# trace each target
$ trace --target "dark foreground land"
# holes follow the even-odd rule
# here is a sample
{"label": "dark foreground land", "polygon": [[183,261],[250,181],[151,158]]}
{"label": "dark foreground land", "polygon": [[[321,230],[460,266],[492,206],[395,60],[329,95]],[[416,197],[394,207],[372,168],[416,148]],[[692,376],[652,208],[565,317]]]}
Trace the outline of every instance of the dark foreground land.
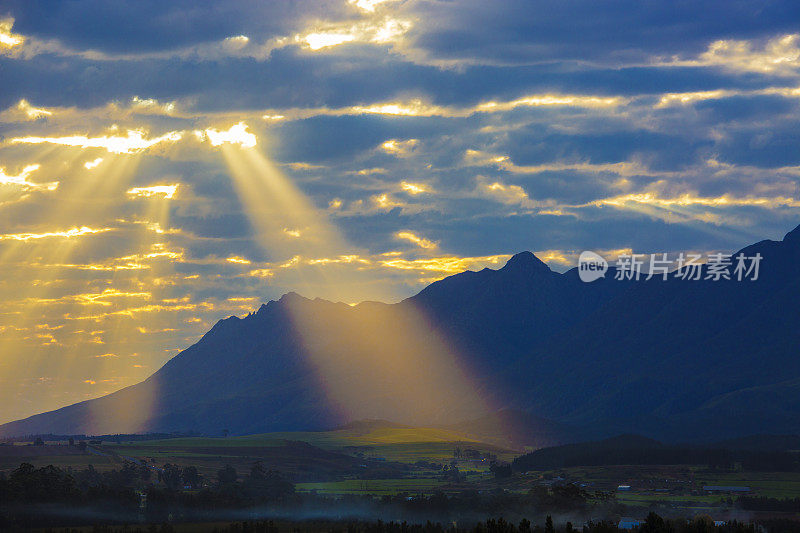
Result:
{"label": "dark foreground land", "polygon": [[[301,532],[360,533],[569,533],[577,532],[600,533],[632,530],[608,521],[589,522],[577,527],[570,522],[562,525],[555,524],[550,516],[541,524],[533,524],[524,518],[517,524],[501,519],[491,519],[465,527],[454,524],[445,525],[428,521],[424,523],[314,520],[298,521],[249,521],[225,523],[179,524],[154,524],[143,526],[96,526],[84,528],[47,529],[48,532],[78,533],[85,531],[95,533],[190,533],[206,531],[222,533],[297,533]],[[793,522],[776,520],[759,524],[734,522],[716,525],[709,517],[698,517],[692,520],[666,520],[654,513],[631,529],[644,533],[747,533],[759,531],[795,531]]]}
{"label": "dark foreground land", "polygon": [[601,441],[546,448],[526,454],[479,442],[454,431],[371,424],[328,432],[271,434],[223,438],[189,437],[152,439],[121,437],[72,442],[41,439],[0,445],[0,530],[155,531],[429,531],[615,531],[619,528],[647,531],[800,531],[800,457],[797,437],[766,437],[707,446],[666,445],[636,436],[623,436]]}

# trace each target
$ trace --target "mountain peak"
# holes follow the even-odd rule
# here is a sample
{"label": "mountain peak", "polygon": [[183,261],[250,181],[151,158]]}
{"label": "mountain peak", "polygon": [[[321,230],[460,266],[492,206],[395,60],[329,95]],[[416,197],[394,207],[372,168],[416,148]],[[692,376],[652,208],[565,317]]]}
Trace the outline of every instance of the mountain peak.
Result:
{"label": "mountain peak", "polygon": [[530,251],[523,251],[512,256],[501,270],[506,271],[550,271],[549,267],[539,259]]}
{"label": "mountain peak", "polygon": [[785,235],[783,241],[786,243],[800,245],[800,225],[799,225],[791,231]]}
{"label": "mountain peak", "polygon": [[283,294],[278,301],[285,304],[289,304],[304,301],[308,301],[308,299],[293,291]]}

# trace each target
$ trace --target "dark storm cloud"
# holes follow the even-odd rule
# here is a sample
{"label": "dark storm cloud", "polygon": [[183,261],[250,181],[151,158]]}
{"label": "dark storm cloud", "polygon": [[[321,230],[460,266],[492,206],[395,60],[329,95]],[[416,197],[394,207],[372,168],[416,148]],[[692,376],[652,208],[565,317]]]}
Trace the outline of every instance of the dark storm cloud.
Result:
{"label": "dark storm cloud", "polygon": [[[417,22],[410,35],[416,45],[436,57],[476,60],[484,59],[514,63],[624,59],[666,53],[697,53],[704,50],[709,41],[719,39],[752,39],[795,31],[800,9],[794,2],[711,1],[701,5],[696,2],[617,1],[600,3],[589,0],[556,3],[516,0],[499,3],[470,0],[461,2],[439,1],[402,2],[393,12],[415,17]],[[7,0],[0,12],[16,18],[15,29],[23,34],[45,39],[57,39],[69,47],[119,53],[168,50],[242,34],[261,39],[290,34],[300,29],[303,21],[321,19],[329,21],[354,20],[357,9],[343,2],[278,0],[267,2],[235,1],[204,3],[186,0],[163,2],[152,0],[106,2],[102,0],[63,1],[51,0]]]}
{"label": "dark storm cloud", "polygon": [[[279,139],[279,146],[274,154],[281,160],[290,161],[298,160],[316,162],[335,160],[343,162],[352,161],[355,156],[378,148],[380,144],[389,139],[424,139],[437,138],[465,129],[465,119],[439,119],[404,117],[392,120],[382,116],[367,116],[317,117],[286,124],[275,129],[275,134]],[[394,161],[394,158],[380,151],[372,158],[361,162],[374,166],[380,166],[387,161]]]}
{"label": "dark storm cloud", "polygon": [[417,44],[437,57],[453,59],[478,60],[511,63],[547,62],[561,60],[611,62],[641,59],[653,55],[680,53],[696,54],[704,50],[710,41],[721,39],[750,39],[796,32],[800,6],[792,2],[761,2],[720,0],[700,3],[689,0],[676,2],[630,1],[595,2],[591,0],[564,2],[535,2],[521,0],[499,3],[472,0],[465,2],[423,2],[416,8],[428,20],[437,22],[419,29]]}
{"label": "dark storm cloud", "polygon": [[703,151],[713,144],[708,140],[699,141],[684,137],[683,132],[656,132],[639,129],[610,131],[596,134],[580,133],[570,135],[551,132],[542,133],[534,127],[518,131],[509,136],[509,154],[517,164],[526,165],[549,162],[554,160],[585,161],[600,164],[631,160],[635,156],[647,160],[654,170],[675,170],[685,168],[698,161],[697,151]]}
{"label": "dark storm cloud", "polygon": [[206,112],[289,107],[343,107],[407,97],[424,97],[439,105],[469,106],[490,100],[510,100],[532,93],[579,93],[612,96],[658,95],[667,92],[685,92],[711,90],[721,87],[744,90],[757,89],[776,84],[791,85],[794,81],[760,75],[736,76],[713,69],[664,68],[598,69],[567,71],[547,66],[510,67],[496,66],[479,66],[456,70],[414,64],[400,57],[370,54],[354,65],[352,59],[301,52],[296,46],[274,51],[268,60],[232,57],[222,61],[189,61],[178,58],[169,59],[96,61],[75,57],[66,58],[49,54],[39,55],[25,62],[0,56],[0,73],[5,81],[0,97],[0,107],[6,107],[22,98],[52,106],[77,105],[81,107],[99,106],[113,100],[124,100],[136,95],[166,100],[191,98],[197,110]]}
{"label": "dark storm cloud", "polygon": [[79,50],[88,49],[111,53],[128,54],[169,50],[222,39],[243,34],[265,38],[280,36],[296,27],[300,20],[310,16],[341,18],[353,13],[338,2],[275,0],[256,2],[245,0],[227,0],[223,2],[198,2],[194,0],[182,0],[166,2],[155,0],[126,0],[109,2],[105,0],[62,1],[58,0],[7,0],[0,9],[0,13],[15,17],[15,31],[42,39],[55,39],[67,46]]}
{"label": "dark storm cloud", "polygon": [[800,165],[800,127],[800,121],[794,120],[790,122],[752,130],[739,132],[732,134],[719,145],[720,154],[729,162],[739,165],[750,165],[765,168],[769,168]]}

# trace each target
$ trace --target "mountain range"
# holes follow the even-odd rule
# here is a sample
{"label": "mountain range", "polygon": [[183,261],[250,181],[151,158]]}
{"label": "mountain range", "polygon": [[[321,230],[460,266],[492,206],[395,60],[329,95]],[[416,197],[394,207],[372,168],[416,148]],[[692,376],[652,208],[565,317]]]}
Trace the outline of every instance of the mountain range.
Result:
{"label": "mountain range", "polygon": [[147,380],[114,393],[0,426],[0,437],[42,433],[93,434],[194,431],[208,434],[325,429],[363,418],[380,418],[406,424],[446,426],[470,434],[521,445],[538,446],[600,438],[629,431],[666,442],[709,441],[755,434],[797,434],[800,430],[800,225],[779,241],[763,240],[740,251],[747,256],[762,255],[758,281],[661,279],[617,281],[613,267],[604,278],[584,284],[575,269],[558,274],[530,252],[518,253],[498,270],[467,271],[435,282],[411,298],[395,304],[365,302],[354,306],[287,294],[243,318],[231,317],[220,321],[196,343],[173,358]]}

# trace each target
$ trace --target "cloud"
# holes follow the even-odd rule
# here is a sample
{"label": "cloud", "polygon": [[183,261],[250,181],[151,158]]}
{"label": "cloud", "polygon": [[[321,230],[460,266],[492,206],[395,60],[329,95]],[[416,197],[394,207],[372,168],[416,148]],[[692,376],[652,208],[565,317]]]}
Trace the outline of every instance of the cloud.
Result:
{"label": "cloud", "polygon": [[675,176],[676,172],[656,171],[639,161],[622,161],[610,163],[594,163],[587,161],[556,161],[532,165],[516,165],[509,156],[493,154],[476,150],[466,150],[464,156],[464,161],[470,165],[483,166],[490,165],[515,174],[537,174],[549,172],[556,172],[575,171],[591,173],[609,173],[624,177],[639,176],[647,176],[660,177]]}
{"label": "cloud", "polygon": [[84,168],[88,169],[86,170],[91,170],[97,167],[103,160],[103,158],[96,158],[96,159],[90,161],[84,162]]}
{"label": "cloud", "polygon": [[438,243],[419,236],[413,232],[406,230],[404,231],[399,231],[394,234],[395,239],[408,241],[425,250],[431,250],[438,247]]}
{"label": "cloud", "polygon": [[390,139],[381,144],[381,149],[386,153],[400,157],[405,157],[411,154],[419,145],[419,139],[410,139],[404,140]]}
{"label": "cloud", "polygon": [[311,51],[318,51],[326,48],[333,47],[346,43],[354,43],[358,42],[378,44],[387,44],[397,41],[412,28],[413,24],[410,20],[396,19],[388,16],[378,20],[367,20],[354,24],[342,24],[322,25],[311,30],[304,34],[298,34],[294,37],[295,42],[303,42]]}
{"label": "cloud", "polygon": [[180,184],[174,184],[172,185],[157,185],[146,187],[137,187],[129,189],[126,194],[133,197],[142,197],[146,198],[153,197],[161,197],[165,199],[173,199],[177,193]]}
{"label": "cloud", "polygon": [[54,231],[38,233],[24,233],[0,234],[0,240],[29,241],[34,240],[56,238],[67,238],[67,239],[108,232],[113,230],[113,228],[93,228],[85,227],[75,228],[62,231]]}
{"label": "cloud", "polygon": [[481,104],[476,107],[476,112],[489,112],[508,111],[520,107],[564,106],[573,107],[598,108],[616,107],[625,103],[627,99],[615,96],[607,97],[576,95],[545,94],[527,96],[510,101],[504,102],[491,101]]}
{"label": "cloud", "polygon": [[157,137],[146,138],[147,132],[140,130],[128,130],[126,136],[116,135],[107,135],[96,137],[91,137],[84,135],[74,135],[59,137],[49,137],[29,136],[12,138],[9,142],[13,144],[51,144],[84,148],[102,148],[110,153],[119,154],[130,154],[144,151],[161,143],[174,143],[182,138],[182,133],[173,131]]}
{"label": "cloud", "polygon": [[424,183],[414,183],[403,181],[400,185],[401,189],[405,192],[411,195],[425,194],[429,194],[433,192],[431,187]]}
{"label": "cloud", "polygon": [[387,193],[384,193],[372,196],[370,199],[376,208],[382,210],[391,210],[395,208],[402,208],[406,206],[404,203],[393,198]]}
{"label": "cloud", "polygon": [[130,104],[131,109],[138,113],[153,114],[171,114],[176,110],[176,106],[175,102],[160,103],[157,99],[147,98],[142,99],[137,96],[133,96],[131,99]]}
{"label": "cloud", "polygon": [[420,283],[429,283],[450,275],[476,268],[501,265],[512,256],[506,254],[493,256],[473,257],[442,256],[420,259],[407,259],[399,257],[390,257],[377,261],[382,268],[403,271],[409,271],[418,275]]}
{"label": "cloud", "polygon": [[20,35],[12,33],[12,29],[14,24],[14,19],[7,19],[3,20],[0,20],[0,53],[10,53],[19,47],[24,43],[24,38]]}
{"label": "cloud", "polygon": [[7,175],[5,169],[0,168],[0,186],[12,186],[23,191],[38,191],[40,190],[53,191],[58,188],[59,182],[37,183],[29,181],[28,176],[41,168],[40,164],[31,164],[26,166],[16,175]]}
{"label": "cloud", "polygon": [[496,181],[490,183],[480,180],[477,191],[479,196],[488,197],[505,204],[519,206],[526,209],[534,209],[542,207],[552,207],[552,204],[546,204],[532,200],[524,189],[520,185],[506,184]]}
{"label": "cloud", "polygon": [[623,207],[629,204],[644,204],[667,208],[672,207],[685,207],[692,206],[715,207],[755,206],[767,208],[784,207],[800,207],[800,200],[784,197],[751,197],[739,198],[728,195],[716,197],[708,197],[696,196],[688,193],[673,197],[663,197],[651,192],[633,193],[620,196],[593,201],[588,205]]}
{"label": "cloud", "polygon": [[226,259],[227,262],[235,264],[248,265],[252,264],[253,263],[249,260],[243,257],[235,256],[231,256]]}
{"label": "cloud", "polygon": [[21,99],[16,105],[0,113],[0,120],[9,122],[24,121],[29,121],[36,120],[52,116],[53,112],[44,108],[33,107],[27,100]]}
{"label": "cloud", "polygon": [[247,131],[247,126],[244,122],[240,122],[223,131],[210,128],[200,131],[195,131],[195,135],[202,140],[207,139],[212,146],[219,146],[223,144],[236,144],[244,148],[251,148],[257,145],[257,137],[252,133]]}
{"label": "cloud", "polygon": [[714,41],[709,45],[708,49],[693,60],[677,62],[679,65],[702,66],[717,66],[734,71],[776,74],[800,74],[800,34],[795,33],[775,37],[760,41],[728,39]]}
{"label": "cloud", "polygon": [[125,3],[113,5],[97,0],[91,0],[77,4],[48,5],[47,3],[10,0],[4,8],[14,15],[20,32],[42,42],[59,42],[64,48],[76,50],[90,50],[111,56],[181,50],[242,35],[257,36],[264,40],[284,33],[290,28],[302,25],[305,18],[327,16],[337,18],[345,15],[345,9],[325,1],[307,1],[301,10],[282,0],[260,4],[237,0],[199,9],[195,3],[182,0],[167,5],[151,0],[130,4]]}
{"label": "cloud", "polygon": [[708,100],[718,100],[726,98],[754,96],[778,96],[788,98],[800,98],[800,87],[770,87],[762,89],[745,91],[746,90],[728,90],[720,89],[679,93],[669,93],[662,96],[661,97],[657,107],[667,107],[671,105],[682,104],[691,104]]}
{"label": "cloud", "polygon": [[[237,11],[234,17],[228,17],[237,21],[239,33],[235,33],[234,26],[219,23],[220,19],[199,21],[208,25],[215,24],[204,36],[188,33],[179,36],[177,32],[167,35],[160,34],[160,29],[145,21],[137,27],[137,32],[157,32],[160,42],[151,40],[134,45],[116,46],[113,40],[94,41],[91,35],[76,35],[59,27],[48,33],[38,32],[25,38],[10,33],[14,20],[5,21],[6,27],[0,27],[0,45],[20,47],[29,58],[41,54],[53,54],[80,57],[97,61],[105,61],[180,58],[186,59],[199,58],[210,60],[232,57],[268,58],[273,49],[301,45],[314,52],[346,43],[358,43],[384,45],[399,41],[414,25],[411,20],[378,13],[381,2],[363,2],[358,4],[360,17],[329,18],[332,13],[330,2],[304,6],[303,16],[277,17],[271,8],[280,7],[281,2],[273,6],[244,5],[237,2]],[[249,11],[253,12],[254,20],[272,18],[285,25],[268,28],[266,24],[252,26],[252,21],[243,20],[241,15]],[[118,13],[107,13],[115,10],[103,9],[107,14],[104,24],[111,24],[126,11],[123,7]],[[319,8],[324,8],[327,17],[313,17],[314,12],[323,13]],[[187,18],[187,11],[172,14],[176,17]],[[222,34],[221,30],[227,26],[232,33]],[[23,7],[16,11],[23,16],[27,14]],[[39,24],[48,22],[47,18],[40,16]],[[137,13],[128,13],[128,18],[137,18]],[[195,10],[199,16],[207,15],[201,10]],[[92,17],[87,14],[83,14],[84,21]],[[126,25],[125,30],[130,34],[130,27]],[[293,29],[300,30],[295,33],[288,33]],[[68,15],[78,15],[75,10]]]}
{"label": "cloud", "polygon": [[388,4],[395,3],[399,0],[348,0],[348,3],[355,6],[359,9],[366,12],[371,13],[375,12],[379,7],[384,7]]}
{"label": "cloud", "polygon": [[512,100],[487,100],[471,106],[447,106],[434,104],[421,98],[392,101],[379,101],[368,104],[336,107],[297,108],[271,109],[263,116],[264,120],[296,120],[319,116],[341,116],[382,115],[392,117],[425,117],[466,118],[479,114],[500,114],[509,112],[519,108],[556,107],[565,107],[593,109],[604,109],[615,108],[630,103],[631,99],[621,96],[606,96],[578,94],[542,93],[544,94],[527,94]]}

